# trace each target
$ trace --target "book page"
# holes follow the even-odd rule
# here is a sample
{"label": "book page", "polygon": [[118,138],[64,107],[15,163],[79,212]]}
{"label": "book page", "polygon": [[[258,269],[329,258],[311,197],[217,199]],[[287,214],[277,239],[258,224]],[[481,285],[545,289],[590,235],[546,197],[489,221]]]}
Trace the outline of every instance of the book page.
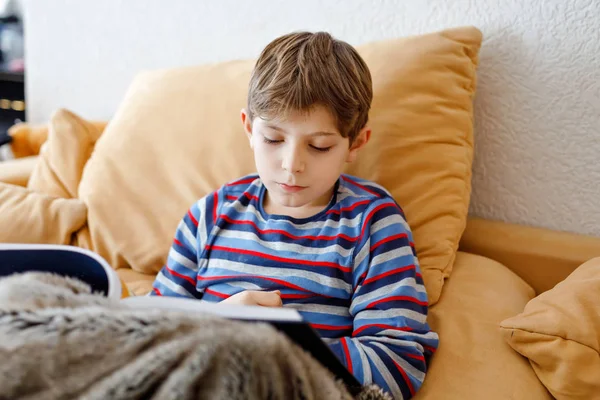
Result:
{"label": "book page", "polygon": [[205,302],[200,300],[171,297],[138,296],[125,298],[120,301],[132,308],[157,309],[204,312],[220,316],[226,318],[252,320],[277,321],[303,321],[302,317],[298,311],[293,309],[253,306],[242,306]]}

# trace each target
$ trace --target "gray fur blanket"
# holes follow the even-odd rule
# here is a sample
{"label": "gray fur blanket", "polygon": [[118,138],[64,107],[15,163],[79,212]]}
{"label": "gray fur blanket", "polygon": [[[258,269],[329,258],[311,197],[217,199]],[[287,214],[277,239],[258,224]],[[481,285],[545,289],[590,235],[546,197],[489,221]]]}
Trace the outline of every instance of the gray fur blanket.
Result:
{"label": "gray fur blanket", "polygon": [[[100,295],[93,294],[88,286],[79,281],[41,273],[28,273],[0,279],[0,399],[193,399],[287,399],[353,399],[344,387],[321,365],[270,325],[232,321],[208,315],[192,315],[176,312],[129,309]],[[366,387],[357,399],[391,399],[375,387]]]}

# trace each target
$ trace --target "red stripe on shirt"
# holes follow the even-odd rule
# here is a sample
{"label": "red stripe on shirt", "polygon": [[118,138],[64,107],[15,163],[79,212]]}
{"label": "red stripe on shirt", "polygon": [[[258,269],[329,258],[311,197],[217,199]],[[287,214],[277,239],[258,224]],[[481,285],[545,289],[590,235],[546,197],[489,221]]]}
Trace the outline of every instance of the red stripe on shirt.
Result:
{"label": "red stripe on shirt", "polygon": [[415,393],[415,390],[409,378],[403,368],[398,364],[394,361],[392,360],[394,364],[400,373],[402,375],[403,379],[408,387],[412,397]]}
{"label": "red stripe on shirt", "polygon": [[256,177],[249,177],[251,178],[246,178],[230,183],[226,184],[226,186],[233,186],[251,183],[258,178]]}
{"label": "red stripe on shirt", "polygon": [[262,279],[279,284],[280,285],[288,287],[300,291],[307,292],[308,290],[306,289],[279,279],[253,275],[247,275],[239,276],[241,275],[223,276],[217,276],[205,277],[200,275],[196,278],[200,281],[206,281],[217,280],[221,279],[226,280],[234,278],[238,279],[242,278],[249,278]]}
{"label": "red stripe on shirt", "polygon": [[[362,285],[364,286],[368,284],[392,275],[415,269],[415,265],[411,265],[407,266],[391,270],[381,274],[375,276],[365,280]],[[366,271],[365,274],[366,276]]]}
{"label": "red stripe on shirt", "polygon": [[368,192],[377,196],[377,197],[381,197],[380,194],[370,189],[347,177],[342,175],[342,179]]}
{"label": "red stripe on shirt", "polygon": [[304,299],[312,297],[314,297],[314,295],[312,294],[282,294],[279,296],[283,299]]}
{"label": "red stripe on shirt", "polygon": [[435,353],[437,349],[426,345],[422,345],[424,349],[429,351],[431,353]]}
{"label": "red stripe on shirt", "polygon": [[352,374],[353,372],[352,363],[347,342],[347,340],[345,337],[341,339],[341,343],[343,348],[344,354],[346,358],[346,362],[348,371]]}
{"label": "red stripe on shirt", "polygon": [[364,236],[365,231],[368,226],[369,228],[369,222],[375,213],[381,209],[389,207],[394,207],[397,205],[393,203],[386,203],[380,205],[376,207],[368,214],[363,223],[363,227],[360,235],[359,240]]}
{"label": "red stripe on shirt", "polygon": [[237,196],[229,195],[224,196],[226,197],[226,199],[231,201],[235,201],[239,198]]}
{"label": "red stripe on shirt", "polygon": [[175,237],[174,242],[175,244],[181,247],[183,247],[182,243],[177,239]]}
{"label": "red stripe on shirt", "polygon": [[243,195],[251,200],[257,201],[258,203],[259,199],[257,196],[256,196],[249,194],[251,193],[245,192],[244,191]]}
{"label": "red stripe on shirt", "polygon": [[337,331],[338,330],[348,330],[352,328],[352,325],[342,326],[338,326],[319,324],[310,324],[313,328],[323,330]]}
{"label": "red stripe on shirt", "polygon": [[370,203],[371,200],[364,200],[354,203],[353,205],[346,207],[344,207],[338,210],[330,210],[325,214],[339,214],[346,211],[351,211],[358,206]]}
{"label": "red stripe on shirt", "polygon": [[221,246],[215,246],[207,245],[206,248],[208,250],[214,250],[223,251],[231,253],[238,254],[250,255],[267,259],[274,261],[283,262],[293,264],[297,264],[333,268],[338,269],[344,272],[351,272],[351,267],[345,267],[335,263],[322,261],[312,261],[306,260],[285,258],[281,257],[273,256],[269,254],[258,252],[250,250],[230,248]]}
{"label": "red stripe on shirt", "polygon": [[365,308],[368,309],[375,307],[376,305],[392,301],[405,301],[414,303],[425,307],[428,306],[428,302],[421,301],[414,297],[410,296],[390,296],[392,297],[387,297],[373,302],[367,305]]}
{"label": "red stripe on shirt", "polygon": [[370,252],[372,252],[378,247],[386,243],[397,239],[408,238],[408,237],[407,233],[402,233],[390,236],[389,236],[372,245],[370,248]]}
{"label": "red stripe on shirt", "polygon": [[221,298],[225,299],[230,297],[231,296],[223,293],[217,292],[208,288],[204,290],[204,292]]}
{"label": "red stripe on shirt", "polygon": [[196,227],[198,227],[198,221],[193,215],[191,212],[191,210],[192,209],[188,210],[188,216]]}
{"label": "red stripe on shirt", "polygon": [[192,278],[188,276],[181,274],[173,270],[167,265],[165,265],[165,267],[169,273],[173,275],[174,276],[184,279],[189,282],[195,286],[196,285],[196,281]]}
{"label": "red stripe on shirt", "polygon": [[216,223],[217,219],[217,212],[219,199],[218,192],[215,192],[214,194],[213,213],[213,223]]}
{"label": "red stripe on shirt", "polygon": [[356,336],[360,334],[363,331],[370,328],[377,327],[375,328],[379,328],[382,330],[386,330],[391,329],[389,330],[407,331],[411,331],[413,330],[409,327],[401,327],[393,326],[382,324],[369,324],[361,327],[357,329],[353,332],[352,336]]}
{"label": "red stripe on shirt", "polygon": [[341,233],[337,235],[333,236],[318,235],[318,236],[311,235],[301,236],[294,235],[288,232],[283,230],[271,229],[264,230],[259,228],[254,221],[246,220],[235,220],[230,218],[224,214],[222,214],[218,217],[230,223],[236,225],[249,225],[253,227],[255,231],[259,233],[264,235],[269,234],[277,234],[285,236],[292,239],[299,240],[334,240],[340,238],[350,241],[355,241],[359,238],[349,236]]}
{"label": "red stripe on shirt", "polygon": [[424,362],[425,362],[425,358],[421,355],[416,355],[409,353],[403,353],[402,355],[410,358]]}
{"label": "red stripe on shirt", "polygon": [[157,288],[153,288],[153,290],[158,296],[162,296],[162,294]]}

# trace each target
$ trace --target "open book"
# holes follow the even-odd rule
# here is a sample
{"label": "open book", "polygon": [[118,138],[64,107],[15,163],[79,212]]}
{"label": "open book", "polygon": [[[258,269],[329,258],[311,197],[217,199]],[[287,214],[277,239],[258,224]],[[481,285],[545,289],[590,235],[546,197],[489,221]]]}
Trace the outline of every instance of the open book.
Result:
{"label": "open book", "polygon": [[271,324],[308,352],[332,372],[336,377],[344,382],[351,393],[355,396],[360,390],[360,384],[338,359],[316,332],[295,309],[229,305],[204,302],[192,299],[168,297],[133,296],[121,299],[122,295],[121,281],[116,273],[102,257],[91,251],[72,246],[58,245],[0,244],[0,277],[18,273],[36,271],[53,273],[78,279],[90,285],[93,291],[119,301],[131,308],[154,308],[208,313],[225,318],[253,322],[266,322]]}

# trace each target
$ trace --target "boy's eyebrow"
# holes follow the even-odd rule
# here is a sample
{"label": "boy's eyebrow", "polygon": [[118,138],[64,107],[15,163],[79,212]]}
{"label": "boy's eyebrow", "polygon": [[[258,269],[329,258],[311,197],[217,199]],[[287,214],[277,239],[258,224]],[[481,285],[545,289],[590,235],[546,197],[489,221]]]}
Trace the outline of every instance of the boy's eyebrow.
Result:
{"label": "boy's eyebrow", "polygon": [[267,127],[267,128],[281,132],[283,132],[285,131],[281,128],[275,125],[267,124],[264,125]]}
{"label": "boy's eyebrow", "polygon": [[338,133],[322,131],[317,131],[319,132],[315,132],[311,134],[309,135],[311,136],[336,136],[337,134]]}
{"label": "boy's eyebrow", "polygon": [[[332,132],[322,131],[318,131],[310,134],[309,136],[336,136],[337,134],[338,133]],[[285,133],[285,130],[275,125],[267,124],[266,127],[270,129],[275,130],[282,133]]]}

